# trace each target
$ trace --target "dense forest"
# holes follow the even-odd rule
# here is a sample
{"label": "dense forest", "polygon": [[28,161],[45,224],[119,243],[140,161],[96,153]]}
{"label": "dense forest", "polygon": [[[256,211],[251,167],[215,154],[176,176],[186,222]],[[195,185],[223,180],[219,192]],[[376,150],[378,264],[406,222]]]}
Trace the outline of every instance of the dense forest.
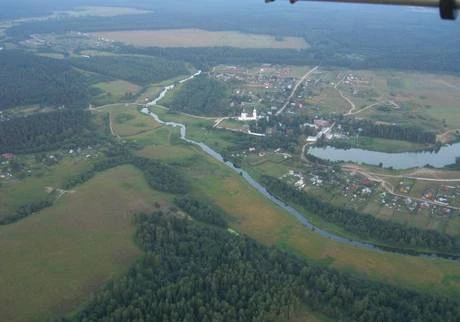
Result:
{"label": "dense forest", "polygon": [[225,214],[222,209],[218,208],[217,206],[211,205],[207,201],[206,203],[195,198],[188,196],[183,196],[175,198],[174,203],[180,208],[190,215],[193,218],[197,220],[202,222],[224,228],[228,227],[225,218]]}
{"label": "dense forest", "polygon": [[85,172],[70,177],[64,185],[64,189],[69,189],[85,182],[94,177],[97,173],[125,164],[131,164],[133,165],[142,171],[149,185],[153,188],[162,191],[172,193],[186,193],[188,189],[186,183],[177,169],[162,162],[146,158],[138,157],[125,152],[124,154],[110,157],[93,165],[93,167]]}
{"label": "dense forest", "polygon": [[22,206],[13,213],[13,214],[0,218],[0,226],[3,225],[7,225],[18,221],[33,214],[42,210],[52,205],[52,202],[49,200],[38,201],[40,202],[29,203],[27,204]]}
{"label": "dense forest", "polygon": [[132,82],[139,85],[145,85],[189,73],[183,62],[169,60],[159,57],[139,56],[117,55],[115,56],[96,56],[89,58],[73,58],[69,61],[76,67],[111,77],[115,79],[121,79]]}
{"label": "dense forest", "polygon": [[0,122],[0,153],[31,153],[42,152],[62,148],[73,148],[84,145],[99,143],[102,138],[94,132],[94,126],[91,121],[91,112],[72,109],[65,109],[52,112],[32,114],[26,117],[16,118],[6,121]]}
{"label": "dense forest", "polygon": [[287,321],[300,313],[306,306],[341,321],[458,321],[460,317],[460,303],[446,297],[413,292],[360,278],[312,263],[270,247],[263,246],[246,237],[240,237],[223,229],[196,221],[182,219],[175,215],[158,212],[151,215],[138,215],[136,239],[144,251],[142,258],[120,279],[110,283],[107,287],[96,294],[81,312],[63,321],[253,321]]}
{"label": "dense forest", "polygon": [[180,89],[180,91],[175,91],[173,96],[169,101],[164,104],[172,110],[189,113],[196,115],[219,116],[228,115],[232,113],[227,97],[228,97],[228,88],[222,83],[216,80],[210,78],[204,75],[201,75],[196,77],[192,80],[183,84]]}
{"label": "dense forest", "polygon": [[261,182],[267,189],[272,194],[283,200],[291,202],[301,206],[306,210],[318,216],[325,221],[336,224],[348,231],[353,233],[367,240],[375,240],[381,243],[395,246],[401,248],[416,248],[443,253],[458,254],[460,251],[460,239],[432,230],[424,230],[413,227],[408,227],[398,223],[379,219],[367,214],[360,213],[352,209],[337,207],[320,200],[316,197],[300,191],[280,180],[269,176],[263,176]]}
{"label": "dense forest", "polygon": [[[295,36],[304,38],[311,46],[308,50],[294,51],[286,55],[281,51],[264,57],[265,53],[251,50],[236,50],[201,48],[191,50],[190,58],[201,64],[216,63],[238,64],[243,61],[266,62],[293,64],[301,60],[303,65],[316,64],[342,66],[353,68],[389,68],[439,71],[460,74],[460,64],[454,64],[459,54],[459,42],[455,29],[450,24],[441,22],[432,15],[384,7],[362,6],[357,10],[352,6],[342,6],[338,9],[329,10],[339,5],[315,4],[288,6],[278,4],[265,5],[257,1],[252,2],[237,0],[228,3],[200,0],[201,5],[186,0],[175,1],[173,6],[166,2],[158,0],[143,1],[140,7],[144,9],[153,9],[155,13],[101,18],[93,16],[61,18],[42,21],[31,21],[16,25],[8,30],[8,36],[21,40],[34,33],[61,33],[72,31],[134,30],[180,28],[200,28],[208,30],[232,30],[270,35],[278,37]],[[171,59],[178,59],[177,55],[187,56],[189,48],[172,48],[170,49],[155,49],[155,57],[161,51]],[[282,54],[288,59],[281,61]],[[272,21],[281,21],[277,25]]]}
{"label": "dense forest", "polygon": [[88,106],[89,98],[97,93],[97,90],[89,87],[90,83],[90,79],[75,70],[66,62],[54,59],[36,56],[22,51],[12,50],[4,50],[0,52],[0,110],[6,108],[24,105],[37,104],[55,106],[63,106],[71,108],[83,108]]}
{"label": "dense forest", "polygon": [[358,134],[358,129],[361,129],[360,134],[364,136],[408,141],[412,142],[428,144],[432,144],[436,143],[436,133],[430,131],[426,131],[416,127],[412,127],[397,125],[384,124],[380,123],[378,124],[371,120],[357,119],[350,119],[348,120],[341,120],[340,123],[344,131],[350,132],[352,134]]}

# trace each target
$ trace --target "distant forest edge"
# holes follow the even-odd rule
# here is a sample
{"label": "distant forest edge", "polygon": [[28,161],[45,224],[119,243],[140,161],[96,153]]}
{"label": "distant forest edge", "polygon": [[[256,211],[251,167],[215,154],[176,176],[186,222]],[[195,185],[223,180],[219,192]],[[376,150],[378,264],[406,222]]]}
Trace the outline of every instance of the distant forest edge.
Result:
{"label": "distant forest edge", "polygon": [[[288,11],[266,10],[264,5],[246,4],[255,8],[254,13],[248,14],[236,4],[227,11],[210,8],[202,8],[198,10],[186,10],[191,4],[178,5],[173,8],[162,8],[161,14],[128,15],[113,17],[93,17],[89,16],[26,22],[7,29],[7,35],[14,40],[22,40],[32,34],[49,33],[63,33],[71,31],[93,32],[98,31],[170,29],[185,28],[199,28],[212,31],[232,30],[280,37],[293,36],[304,38],[312,47],[307,50],[275,50],[276,54],[270,50],[260,50],[208,48],[195,48],[188,57],[189,48],[159,49],[161,48],[147,49],[143,52],[179,60],[186,60],[196,64],[259,62],[294,64],[318,64],[340,66],[352,68],[388,68],[436,71],[460,74],[460,65],[455,63],[460,53],[460,49],[454,28],[438,21],[435,23],[426,16],[409,13],[392,12],[385,16],[384,10],[372,11],[375,16],[367,16],[360,12],[328,12],[323,7],[308,11],[295,9]],[[314,12],[329,14],[328,19]],[[281,19],[283,23],[272,23]],[[155,2],[155,6],[164,6]],[[258,14],[260,10],[267,14]],[[356,19],[360,20],[358,25]]]}
{"label": "distant forest edge", "polygon": [[82,58],[74,58],[61,60],[38,56],[19,50],[2,50],[0,54],[0,110],[17,106],[36,105],[72,108],[86,108],[94,97],[100,94],[100,90],[92,86],[99,82],[120,79],[133,82],[142,86],[189,73],[184,62],[174,61],[159,57],[142,57],[126,55],[94,57],[90,59]]}
{"label": "distant forest edge", "polygon": [[67,62],[44,57],[40,57],[17,50],[5,50],[0,52],[0,110],[11,107],[35,104],[57,106],[63,106],[71,108],[88,106],[91,95],[98,93],[88,85],[93,81],[88,77],[73,69]]}
{"label": "distant forest edge", "polygon": [[145,85],[174,77],[180,75],[184,75],[189,73],[183,62],[173,61],[164,58],[154,57],[146,57],[123,55],[117,56],[98,56],[89,58],[74,58],[70,59],[70,63],[76,67],[111,77],[115,79],[120,79],[132,82],[138,85]]}

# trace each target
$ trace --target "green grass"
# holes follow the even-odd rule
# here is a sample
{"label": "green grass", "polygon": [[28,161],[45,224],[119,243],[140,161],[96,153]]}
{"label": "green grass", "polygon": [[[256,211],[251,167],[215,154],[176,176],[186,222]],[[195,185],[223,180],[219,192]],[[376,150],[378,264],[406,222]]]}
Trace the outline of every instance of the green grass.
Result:
{"label": "green grass", "polygon": [[9,215],[21,206],[26,204],[40,201],[46,199],[48,195],[46,187],[61,188],[67,179],[76,173],[83,172],[91,165],[92,161],[85,159],[74,159],[70,157],[66,157],[57,165],[48,167],[44,166],[40,166],[38,170],[34,170],[33,175],[22,180],[5,183],[0,186],[0,218]]}
{"label": "green grass", "polygon": [[308,258],[316,260],[325,260],[334,267],[351,271],[370,278],[391,283],[391,284],[419,290],[460,295],[460,287],[452,285],[444,285],[441,280],[447,275],[455,275],[460,273],[460,263],[444,260],[435,260],[403,255],[384,253],[378,253],[341,244],[322,237],[306,229],[292,217],[281,209],[266,200],[257,192],[246,184],[239,175],[211,160],[196,162],[187,168],[187,176],[194,188],[194,193],[211,199],[219,206],[233,216],[232,228],[241,233],[246,234],[266,244],[272,245],[277,244]]}
{"label": "green grass", "polygon": [[137,135],[154,129],[159,127],[160,125],[155,123],[152,118],[143,114],[139,113],[136,105],[130,104],[118,104],[120,105],[111,106],[103,109],[109,113],[112,121],[112,127],[114,132],[118,135],[122,137],[129,137]]}
{"label": "green grass", "polygon": [[140,171],[131,166],[122,166],[100,174],[88,182],[76,188],[76,192],[62,197],[54,206],[14,224],[0,227],[0,315],[0,321],[55,321],[58,317],[75,310],[88,299],[89,294],[105,285],[110,280],[124,273],[141,253],[133,241],[134,227],[132,223],[132,213],[153,210],[155,200],[165,204],[169,202],[171,197],[151,190]]}

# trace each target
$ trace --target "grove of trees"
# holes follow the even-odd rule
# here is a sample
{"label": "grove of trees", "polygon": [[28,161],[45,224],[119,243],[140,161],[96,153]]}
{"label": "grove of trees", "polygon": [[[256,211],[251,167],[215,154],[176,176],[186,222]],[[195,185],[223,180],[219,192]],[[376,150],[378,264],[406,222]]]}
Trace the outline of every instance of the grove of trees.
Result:
{"label": "grove of trees", "polygon": [[62,110],[44,113],[36,113],[25,117],[15,118],[0,123],[0,153],[12,152],[13,153],[34,153],[52,150],[62,148],[72,148],[76,146],[87,144],[97,143],[100,138],[95,133],[90,112],[77,109],[66,109]]}
{"label": "grove of trees", "polygon": [[263,176],[261,182],[267,189],[272,194],[286,201],[292,202],[303,207],[306,210],[318,216],[322,219],[327,222],[333,223],[367,240],[375,240],[380,243],[392,245],[402,249],[407,248],[427,250],[443,253],[457,254],[460,253],[460,239],[455,237],[432,230],[423,230],[418,228],[406,226],[402,224],[376,218],[371,215],[358,212],[354,210],[335,206],[325,202],[316,197],[298,190],[292,186],[276,178],[268,176]]}
{"label": "grove of trees", "polygon": [[340,321],[399,321],[458,321],[460,317],[460,306],[457,300],[438,295],[423,294],[364,279],[310,262],[272,247],[264,246],[244,236],[239,237],[219,227],[178,217],[170,213],[157,212],[151,215],[138,215],[136,239],[145,254],[121,279],[109,283],[103,290],[99,291],[79,313],[61,321],[198,321],[287,321],[307,307]]}
{"label": "grove of trees", "polygon": [[38,104],[50,106],[64,106],[70,108],[82,108],[87,107],[91,96],[97,93],[97,90],[90,87],[90,79],[86,76],[72,68],[69,64],[64,61],[38,56],[18,50],[4,50],[0,52],[0,110],[13,107],[24,105]]}

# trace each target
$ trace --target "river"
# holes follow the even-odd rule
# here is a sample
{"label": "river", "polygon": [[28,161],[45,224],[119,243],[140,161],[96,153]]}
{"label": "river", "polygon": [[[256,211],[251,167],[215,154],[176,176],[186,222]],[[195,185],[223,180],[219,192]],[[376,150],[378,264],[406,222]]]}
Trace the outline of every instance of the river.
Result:
{"label": "river", "polygon": [[406,152],[400,153],[389,153],[373,151],[355,148],[345,149],[341,149],[329,146],[325,147],[312,147],[308,149],[307,153],[319,158],[331,161],[335,161],[352,162],[360,164],[365,164],[378,166],[381,163],[385,167],[390,167],[401,170],[418,167],[422,167],[428,164],[434,167],[440,168],[455,163],[457,157],[460,157],[460,142],[455,144],[443,146],[437,151]]}
{"label": "river", "polygon": [[[399,249],[391,247],[382,247],[371,244],[342,237],[324,230],[315,226],[311,223],[297,210],[281,200],[272,195],[260,184],[255,180],[244,170],[236,167],[229,161],[224,161],[223,157],[217,152],[202,142],[192,140],[186,137],[186,127],[184,124],[175,122],[161,120],[158,115],[148,110],[148,106],[154,105],[159,101],[157,97],[152,103],[155,102],[155,104],[148,103],[142,111],[142,113],[150,115],[157,123],[167,126],[176,127],[180,128],[180,135],[181,139],[188,143],[198,146],[207,154],[218,161],[224,164],[238,174],[251,186],[267,199],[286,211],[306,227],[310,229],[311,233],[315,233],[320,235],[323,237],[345,244],[378,252],[382,252],[401,253],[426,257],[430,257],[434,258],[439,256],[433,254],[409,250]],[[439,257],[457,260],[460,261],[460,256],[441,255]],[[160,95],[164,96],[170,89],[174,88],[174,86],[167,86]],[[191,77],[186,80],[192,79],[194,77]]]}

